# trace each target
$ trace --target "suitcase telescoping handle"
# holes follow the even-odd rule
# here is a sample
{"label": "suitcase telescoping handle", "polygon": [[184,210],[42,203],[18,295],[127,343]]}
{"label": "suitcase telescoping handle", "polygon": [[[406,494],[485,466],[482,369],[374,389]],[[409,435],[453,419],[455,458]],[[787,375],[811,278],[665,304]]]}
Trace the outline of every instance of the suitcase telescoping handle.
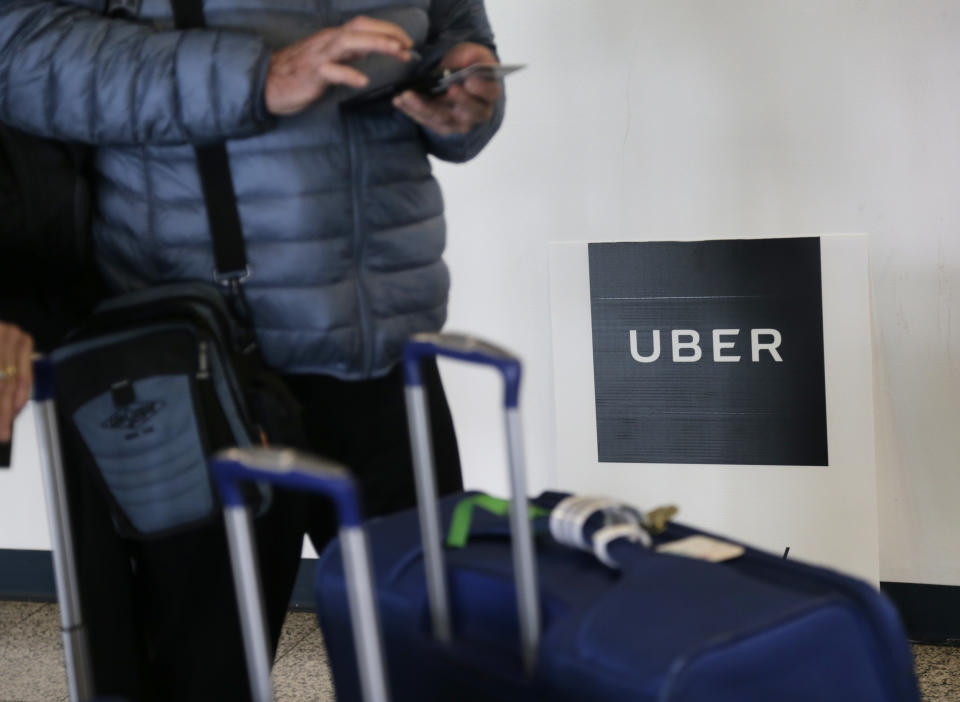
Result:
{"label": "suitcase telescoping handle", "polygon": [[75,553],[55,402],[53,364],[49,359],[41,358],[34,361],[34,379],[33,400],[37,403],[36,412],[37,437],[41,470],[43,478],[53,558],[56,588],[59,606],[70,702],[81,702],[93,699],[94,691],[91,662],[81,610]]}
{"label": "suitcase telescoping handle", "polygon": [[433,357],[444,357],[495,367],[503,375],[505,388],[504,401],[512,498],[510,515],[512,548],[523,659],[526,670],[531,675],[535,667],[540,633],[540,610],[532,532],[528,516],[526,478],[520,418],[518,407],[521,363],[513,354],[487,342],[466,335],[446,334],[418,334],[405,345],[404,356],[405,389],[411,443],[416,474],[416,485],[432,624],[435,637],[444,643],[452,639],[449,599],[442,544],[427,400],[422,382],[421,361]]}
{"label": "suitcase telescoping handle", "polygon": [[256,702],[265,702],[272,699],[267,631],[250,517],[239,485],[246,482],[263,482],[282,487],[321,494],[331,498],[337,509],[340,527],[339,531],[360,680],[364,702],[386,702],[389,698],[378,613],[376,605],[369,549],[356,487],[348,472],[339,465],[287,449],[236,448],[217,453],[210,466],[222,498],[231,559],[251,686]]}

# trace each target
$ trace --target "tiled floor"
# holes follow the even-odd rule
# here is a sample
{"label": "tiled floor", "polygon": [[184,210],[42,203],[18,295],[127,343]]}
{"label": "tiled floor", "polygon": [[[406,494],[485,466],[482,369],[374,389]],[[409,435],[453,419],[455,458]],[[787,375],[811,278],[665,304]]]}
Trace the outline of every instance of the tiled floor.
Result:
{"label": "tiled floor", "polygon": [[[68,696],[64,671],[57,610],[56,605],[0,601],[0,702],[68,702]],[[274,672],[274,688],[277,702],[327,702],[335,699],[322,640],[313,615],[308,613],[292,613],[288,616],[280,642]],[[917,671],[925,702],[957,702],[960,698],[960,648],[914,646]]]}
{"label": "tiled floor", "polygon": [[[63,660],[63,650],[59,630],[57,605],[0,601],[0,702],[69,702]],[[289,613],[283,630],[274,667],[275,702],[329,702],[334,700],[333,688],[322,640],[314,615],[310,613]]]}

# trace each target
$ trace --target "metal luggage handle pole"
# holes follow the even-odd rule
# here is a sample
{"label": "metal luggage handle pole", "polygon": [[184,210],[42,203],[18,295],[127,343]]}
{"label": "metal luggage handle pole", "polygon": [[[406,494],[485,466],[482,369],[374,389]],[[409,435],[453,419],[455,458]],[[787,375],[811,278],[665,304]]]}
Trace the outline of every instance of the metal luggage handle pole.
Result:
{"label": "metal luggage handle pole", "polygon": [[267,628],[250,517],[239,485],[245,482],[260,482],[322,494],[331,498],[336,505],[340,526],[339,530],[362,694],[363,702],[388,702],[389,694],[367,537],[363,527],[357,489],[348,472],[339,465],[287,449],[235,448],[218,453],[211,462],[211,469],[222,499],[251,687],[256,702],[269,702],[272,698]]}
{"label": "metal luggage handle pole", "polygon": [[532,675],[535,668],[540,635],[540,609],[532,531],[527,515],[526,473],[518,405],[521,364],[515,356],[501,348],[470,336],[453,334],[419,334],[406,344],[404,351],[405,389],[411,445],[413,453],[428,593],[434,635],[440,642],[449,643],[452,638],[449,598],[443,552],[427,400],[423,386],[420,362],[426,358],[441,356],[496,367],[505,378],[505,415],[512,494],[510,515],[512,548],[523,661],[526,672]]}
{"label": "metal luggage handle pole", "polygon": [[70,698],[71,702],[80,702],[94,698],[94,689],[91,662],[79,597],[77,569],[55,403],[53,363],[47,359],[41,358],[34,361],[34,384],[33,399],[37,404],[37,437],[52,548],[54,569]]}

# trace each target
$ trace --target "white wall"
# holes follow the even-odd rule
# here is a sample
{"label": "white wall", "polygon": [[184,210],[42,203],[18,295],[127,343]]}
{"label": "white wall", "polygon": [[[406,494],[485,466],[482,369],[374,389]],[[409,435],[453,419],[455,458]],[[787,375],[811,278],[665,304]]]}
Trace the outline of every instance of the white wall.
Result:
{"label": "white wall", "polygon": [[[524,395],[528,453],[536,489],[554,482],[554,431],[575,431],[577,427],[554,427],[547,242],[599,238],[747,236],[855,231],[871,233],[881,535],[881,579],[960,585],[960,469],[960,322],[952,324],[960,246],[960,2],[946,0],[486,0],[504,61],[529,63],[529,69],[509,79],[510,99],[505,127],[485,153],[467,167],[438,166],[449,206],[449,255],[454,277],[449,327],[479,332],[517,350],[528,361]],[[503,490],[498,389],[459,368],[445,367],[470,483]],[[38,492],[10,493],[23,479],[0,471],[0,547],[40,547],[42,527],[24,530],[9,505],[24,500],[42,510]]]}
{"label": "white wall", "polygon": [[17,418],[14,429],[14,438],[11,470],[0,470],[0,548],[25,549],[50,549],[50,543],[43,485],[40,475],[37,456],[37,444],[33,405],[31,404]]}
{"label": "white wall", "polygon": [[[450,209],[449,256],[454,275],[450,327],[478,331],[516,349],[529,363],[524,395],[529,457],[537,488],[553,483],[555,466],[548,286],[548,242],[642,237],[685,238],[862,231],[871,233],[881,538],[881,579],[960,585],[960,429],[960,308],[956,328],[952,323],[960,238],[960,2],[928,0],[486,0],[504,61],[529,63],[529,69],[509,79],[508,117],[502,131],[481,158],[466,167],[439,166]],[[460,368],[445,368],[470,483],[502,491],[500,433],[494,390],[474,387]]]}

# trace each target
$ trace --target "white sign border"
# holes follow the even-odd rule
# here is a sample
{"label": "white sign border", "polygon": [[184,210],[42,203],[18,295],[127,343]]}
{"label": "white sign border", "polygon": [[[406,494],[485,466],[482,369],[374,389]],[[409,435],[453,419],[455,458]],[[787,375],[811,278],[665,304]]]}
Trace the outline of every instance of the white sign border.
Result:
{"label": "white sign border", "polygon": [[[549,247],[557,451],[556,482],[560,489],[583,493],[618,495],[642,508],[664,503],[678,503],[683,521],[781,554],[789,545],[791,556],[842,570],[876,584],[879,580],[879,543],[867,235],[817,235],[821,244],[829,467],[598,463],[588,261],[587,242],[554,242]],[[634,241],[665,240],[649,238]]]}

